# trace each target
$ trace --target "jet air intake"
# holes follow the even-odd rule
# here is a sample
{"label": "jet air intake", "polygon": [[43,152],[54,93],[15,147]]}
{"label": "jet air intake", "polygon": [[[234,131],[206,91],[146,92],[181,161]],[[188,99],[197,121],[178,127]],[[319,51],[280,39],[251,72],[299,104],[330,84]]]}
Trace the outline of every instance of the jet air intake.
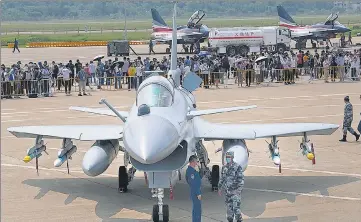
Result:
{"label": "jet air intake", "polygon": [[245,171],[248,165],[248,159],[249,155],[247,146],[246,145],[244,140],[241,140],[236,139],[232,140],[224,140],[222,145],[223,151],[223,155],[222,161],[223,159],[223,164],[225,164],[225,155],[228,151],[232,151],[234,154],[234,162],[235,162],[240,165],[241,165],[243,171]]}
{"label": "jet air intake", "polygon": [[96,141],[92,146],[86,153],[83,159],[82,166],[83,172],[87,175],[93,177],[97,176],[105,172],[117,155],[119,150],[119,144],[118,140],[105,140],[103,141]]}

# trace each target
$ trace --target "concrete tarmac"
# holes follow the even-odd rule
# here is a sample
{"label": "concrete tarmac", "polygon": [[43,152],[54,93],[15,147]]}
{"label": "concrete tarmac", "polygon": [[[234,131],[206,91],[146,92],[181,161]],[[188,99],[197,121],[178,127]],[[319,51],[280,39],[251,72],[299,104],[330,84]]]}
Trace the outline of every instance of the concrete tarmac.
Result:
{"label": "concrete tarmac", "polygon": [[[130,183],[128,193],[122,194],[118,193],[117,170],[123,163],[123,156],[121,152],[105,173],[93,179],[83,173],[81,167],[82,158],[93,143],[87,142],[74,142],[78,147],[78,151],[70,162],[70,176],[66,171],[66,165],[54,169],[53,164],[61,144],[61,140],[46,140],[49,154],[39,158],[40,171],[38,177],[35,170],[35,161],[26,164],[22,161],[28,148],[34,145],[34,139],[17,139],[7,132],[8,127],[27,125],[114,124],[122,122],[116,118],[69,111],[68,106],[103,107],[97,103],[102,97],[121,110],[129,110],[135,98],[135,91],[94,91],[91,96],[78,97],[75,91],[70,97],[60,93],[50,98],[1,100],[1,155],[2,195],[1,202],[2,210],[1,221],[21,222],[25,220],[41,222],[56,221],[117,221],[121,222],[138,221],[150,221],[152,208],[155,201],[146,185],[142,172],[137,172],[135,180]],[[248,168],[245,173],[245,186],[242,196],[242,204],[241,208],[245,221],[255,222],[302,221],[360,221],[361,212],[361,180],[361,142],[355,142],[355,138],[349,134],[347,143],[338,142],[342,135],[340,128],[332,136],[317,136],[311,137],[316,152],[316,166],[299,152],[299,142],[301,138],[281,138],[279,143],[282,163],[282,173],[278,174],[278,168],[274,166],[267,151],[267,143],[262,139],[246,142],[251,151]],[[343,99],[345,95],[349,95],[354,108],[354,129],[356,129],[360,116],[361,105],[360,96],[361,83],[322,83],[317,81],[312,84],[257,86],[246,88],[230,86],[226,89],[198,89],[195,93],[199,109],[217,108],[244,105],[258,105],[257,109],[209,116],[204,117],[209,121],[221,123],[240,123],[320,122],[342,124],[344,103]],[[182,180],[174,188],[174,200],[169,200],[169,190],[166,190],[165,204],[169,204],[171,221],[180,222],[191,222],[192,207],[183,173]],[[211,191],[210,184],[204,178],[202,192],[203,222],[226,221],[224,199]],[[214,154],[215,150],[221,146],[221,142],[205,142],[212,164],[219,164],[221,160],[221,153]],[[60,53],[47,56],[56,60],[65,55]]]}

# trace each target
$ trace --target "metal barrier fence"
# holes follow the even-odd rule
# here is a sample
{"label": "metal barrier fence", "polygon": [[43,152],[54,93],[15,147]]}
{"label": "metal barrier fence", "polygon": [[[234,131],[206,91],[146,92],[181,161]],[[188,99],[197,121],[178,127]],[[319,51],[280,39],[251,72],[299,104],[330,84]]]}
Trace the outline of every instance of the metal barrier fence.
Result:
{"label": "metal barrier fence", "polygon": [[[231,85],[235,85],[239,87],[254,85],[277,83],[291,84],[303,81],[308,82],[319,80],[327,82],[333,82],[360,81],[361,67],[318,67],[314,68],[299,68],[283,69],[261,70],[257,69],[247,70],[238,70],[226,72],[210,72],[196,73],[201,77],[203,81],[201,86],[205,88],[210,88],[214,87],[218,88],[222,87],[226,88]],[[97,77],[88,77],[86,81],[79,81],[75,79],[65,80],[61,78],[55,79],[31,80],[1,81],[1,98],[9,98],[25,96],[32,97],[43,97],[52,96],[58,93],[78,92],[87,93],[97,90],[115,91],[120,90],[135,90],[147,76],[125,76]],[[168,77],[165,73],[164,77]]]}

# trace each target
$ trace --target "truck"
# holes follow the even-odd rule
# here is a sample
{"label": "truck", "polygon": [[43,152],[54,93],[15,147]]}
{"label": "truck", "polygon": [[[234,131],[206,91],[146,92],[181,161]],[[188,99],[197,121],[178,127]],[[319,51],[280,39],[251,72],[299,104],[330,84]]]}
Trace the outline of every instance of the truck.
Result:
{"label": "truck", "polygon": [[210,30],[208,41],[209,48],[211,51],[215,51],[219,54],[226,54],[229,56],[242,55],[246,55],[251,52],[258,52],[263,51],[283,53],[286,51],[290,50],[291,37],[291,33],[289,29],[284,27],[274,26],[268,27],[249,27],[227,28],[214,28]]}

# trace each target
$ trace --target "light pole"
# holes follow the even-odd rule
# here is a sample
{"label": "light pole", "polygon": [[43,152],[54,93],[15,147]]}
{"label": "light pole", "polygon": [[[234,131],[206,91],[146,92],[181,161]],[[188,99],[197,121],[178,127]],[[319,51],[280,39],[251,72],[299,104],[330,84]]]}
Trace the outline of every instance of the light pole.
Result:
{"label": "light pole", "polygon": [[126,6],[126,0],[124,0],[123,6],[124,8],[124,30],[123,34],[124,40],[127,40],[127,21]]}

